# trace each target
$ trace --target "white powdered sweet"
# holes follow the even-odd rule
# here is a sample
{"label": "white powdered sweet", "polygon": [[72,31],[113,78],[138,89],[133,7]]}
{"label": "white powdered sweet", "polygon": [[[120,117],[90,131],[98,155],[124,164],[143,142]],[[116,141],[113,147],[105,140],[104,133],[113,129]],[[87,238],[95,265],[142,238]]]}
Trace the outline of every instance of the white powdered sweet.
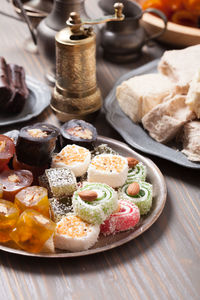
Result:
{"label": "white powdered sweet", "polygon": [[125,182],[127,178],[128,172],[128,163],[126,158],[119,155],[106,154],[102,154],[94,157],[89,166],[88,171],[88,181],[91,182],[95,182],[104,183],[112,187],[112,188],[116,188],[123,185]]}
{"label": "white powdered sweet", "polygon": [[54,168],[66,167],[66,166],[71,169],[71,170],[75,175],[77,177],[81,176],[85,174],[87,170],[91,160],[91,154],[89,150],[83,147],[82,147],[75,145],[68,145],[62,149],[59,153],[52,158],[52,163],[51,167]]}
{"label": "white powdered sweet", "polygon": [[93,225],[85,222],[78,217],[73,214],[70,214],[65,217],[61,219],[61,221],[57,223],[56,233],[54,239],[55,247],[59,249],[67,250],[72,251],[81,251],[86,250],[91,247],[95,244],[98,238],[100,230],[100,226],[98,225]]}

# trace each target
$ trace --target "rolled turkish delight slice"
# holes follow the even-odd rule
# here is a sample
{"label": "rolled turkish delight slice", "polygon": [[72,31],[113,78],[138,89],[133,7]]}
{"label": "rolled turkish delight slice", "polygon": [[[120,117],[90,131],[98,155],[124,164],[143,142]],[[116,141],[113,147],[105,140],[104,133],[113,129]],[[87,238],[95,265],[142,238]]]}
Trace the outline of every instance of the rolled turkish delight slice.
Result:
{"label": "rolled turkish delight slice", "polygon": [[47,169],[46,168],[45,173],[47,177],[50,189],[52,193],[55,197],[59,197],[68,196],[72,195],[73,193],[77,188],[77,184],[75,175],[73,173],[70,169],[65,167],[66,168],[53,168]]}
{"label": "rolled turkish delight slice", "polygon": [[69,214],[69,215],[65,217],[59,222],[57,224],[55,238],[54,236],[55,247],[60,249],[72,251],[81,251],[86,250],[94,245],[97,241],[100,230],[100,229],[99,225],[95,225],[89,224],[85,222],[78,217],[73,214]]}
{"label": "rolled turkish delight slice", "polygon": [[[97,224],[101,224],[105,220],[107,219],[109,215],[117,209],[118,203],[117,192],[113,190],[110,186],[100,183],[86,183],[80,190],[75,192],[72,199],[72,203],[75,214],[84,220],[89,223]],[[83,198],[83,193],[88,194],[84,192],[89,192],[90,196],[91,192],[96,193],[96,199],[91,201],[90,197]]]}
{"label": "rolled turkish delight slice", "polygon": [[145,181],[147,172],[146,170],[146,166],[141,162],[139,162],[135,167],[131,168],[128,170],[128,174],[126,182],[127,183],[129,184],[136,181]]}
{"label": "rolled turkish delight slice", "polygon": [[122,186],[125,182],[127,177],[128,171],[128,163],[126,158],[119,155],[106,154],[102,154],[94,157],[88,169],[88,181],[91,182],[98,182],[107,184],[112,187],[115,188]]}
{"label": "rolled turkish delight slice", "polygon": [[88,148],[89,150],[93,149],[97,138],[97,132],[95,127],[91,124],[82,120],[81,120],[74,119],[67,122],[61,126],[61,143],[64,147],[65,146],[69,144],[75,144]]}
{"label": "rolled turkish delight slice", "polygon": [[56,141],[59,134],[59,132],[56,127],[49,124],[39,123],[21,128],[18,138],[16,148],[17,161],[27,164],[31,166],[39,166],[41,167],[47,164],[51,161],[51,157],[56,145]]}
{"label": "rolled turkish delight slice", "polygon": [[119,200],[119,208],[117,212],[115,212],[109,216],[109,218],[105,220],[103,224],[101,224],[100,229],[101,233],[105,235],[113,234],[117,232],[128,230],[132,228],[139,222],[140,218],[140,212],[138,206],[137,206],[129,201],[123,200]]}
{"label": "rolled turkish delight slice", "polygon": [[125,184],[121,189],[119,192],[119,197],[123,199],[127,200],[135,204],[139,207],[141,216],[142,215],[146,214],[149,212],[152,205],[152,185],[149,183],[141,181],[142,182],[138,182],[140,188],[139,192],[135,195],[130,195],[132,194],[128,193],[129,184]]}
{"label": "rolled turkish delight slice", "polygon": [[59,153],[52,158],[52,163],[51,168],[56,168],[67,167],[71,169],[75,175],[77,177],[81,176],[86,173],[87,170],[91,159],[91,154],[89,150],[83,147],[76,145],[72,144],[74,145],[68,145],[62,149]]}

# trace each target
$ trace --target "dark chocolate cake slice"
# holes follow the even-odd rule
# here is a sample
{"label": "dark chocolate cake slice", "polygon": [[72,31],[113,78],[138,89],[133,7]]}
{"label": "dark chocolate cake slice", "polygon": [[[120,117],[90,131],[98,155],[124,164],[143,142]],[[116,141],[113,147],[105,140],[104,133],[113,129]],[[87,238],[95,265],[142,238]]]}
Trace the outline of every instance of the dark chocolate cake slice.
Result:
{"label": "dark chocolate cake slice", "polygon": [[29,93],[25,80],[25,72],[23,67],[13,64],[7,64],[5,59],[2,57],[0,57],[0,103],[1,111],[2,113],[15,114],[20,113],[22,110],[28,97]]}
{"label": "dark chocolate cake slice", "polygon": [[17,65],[11,64],[10,65],[11,70],[13,85],[14,83],[15,93],[11,98],[7,104],[7,111],[11,113],[20,113],[22,110],[25,104],[25,102],[28,97],[29,93],[28,89],[26,85],[25,78],[25,72],[23,67]]}
{"label": "dark chocolate cake slice", "polygon": [[12,76],[10,66],[8,65],[3,57],[0,57],[0,106],[3,111],[6,106],[8,102],[12,97],[14,93],[14,86],[12,80]]}

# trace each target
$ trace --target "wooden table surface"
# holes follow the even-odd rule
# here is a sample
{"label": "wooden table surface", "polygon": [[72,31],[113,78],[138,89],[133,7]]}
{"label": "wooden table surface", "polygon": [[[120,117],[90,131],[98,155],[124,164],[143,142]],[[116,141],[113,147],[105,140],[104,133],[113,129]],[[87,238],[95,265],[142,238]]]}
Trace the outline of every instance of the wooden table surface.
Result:
{"label": "wooden table surface", "polygon": [[[164,160],[149,155],[148,157],[154,161],[160,169],[166,181],[168,192],[166,204],[162,214],[153,226],[142,235],[122,246],[106,252],[84,257],[59,259],[44,259],[25,257],[0,251],[0,299],[75,299],[145,299],[200,299],[200,284],[199,244],[200,236],[199,232],[200,172],[185,168]],[[30,36],[26,24],[7,15],[14,15],[10,4],[5,0],[1,0],[0,13],[0,55],[5,57],[8,62],[16,63],[24,66],[27,74],[41,81],[45,82],[44,76],[47,66],[43,57],[37,54],[31,54],[24,50],[24,42]],[[97,74],[98,82],[104,99],[116,80],[123,74],[153,59],[161,56],[166,47],[156,44],[150,48],[144,47],[142,57],[133,63],[124,65],[113,64],[103,60],[100,52],[97,65]],[[100,135],[108,136],[120,140],[124,140],[117,133],[106,121],[102,112],[94,122]],[[15,128],[19,128],[32,123],[40,121],[50,122],[59,126],[59,122],[48,107],[41,115],[27,123],[20,124],[13,126],[0,128],[1,132]],[[87,0],[86,7],[90,16],[96,16],[102,13],[95,0]]]}

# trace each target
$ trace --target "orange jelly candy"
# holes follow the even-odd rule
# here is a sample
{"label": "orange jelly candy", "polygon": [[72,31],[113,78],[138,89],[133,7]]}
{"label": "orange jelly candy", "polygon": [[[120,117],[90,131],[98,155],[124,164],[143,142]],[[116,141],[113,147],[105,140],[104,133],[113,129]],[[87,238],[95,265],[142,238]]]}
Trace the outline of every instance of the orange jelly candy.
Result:
{"label": "orange jelly candy", "polygon": [[31,171],[33,175],[35,185],[36,184],[38,184],[38,177],[43,174],[48,167],[48,165],[42,166],[43,167],[33,166],[29,165],[22,162],[19,162],[16,156],[17,155],[14,155],[13,160],[13,166],[14,170],[22,170],[22,169]]}
{"label": "orange jelly candy", "polygon": [[20,210],[21,212],[29,208],[33,209],[39,212],[44,215],[44,216],[49,217],[49,208],[48,192],[46,188],[38,186],[33,186],[25,188],[18,193],[17,193],[15,197],[15,201],[14,201],[16,205]]}
{"label": "orange jelly candy", "polygon": [[14,227],[17,222],[20,212],[18,208],[11,202],[6,200],[0,199],[0,242],[6,242],[12,239],[10,237],[10,232],[12,231]]}
{"label": "orange jelly candy", "polygon": [[3,170],[4,167],[9,161],[13,156],[15,151],[15,146],[13,140],[8,137],[4,135],[0,135],[0,171]]}
{"label": "orange jelly candy", "polygon": [[0,182],[3,186],[3,199],[14,201],[15,195],[22,189],[31,185],[33,180],[33,176],[31,172],[27,170],[21,170],[17,171],[13,170],[4,170],[4,171],[0,173]]}
{"label": "orange jelly candy", "polygon": [[26,209],[20,216],[13,230],[10,235],[12,239],[18,246],[26,251],[33,253],[39,253],[42,249],[46,241],[55,233],[56,225],[53,221],[36,211],[31,209]]}

